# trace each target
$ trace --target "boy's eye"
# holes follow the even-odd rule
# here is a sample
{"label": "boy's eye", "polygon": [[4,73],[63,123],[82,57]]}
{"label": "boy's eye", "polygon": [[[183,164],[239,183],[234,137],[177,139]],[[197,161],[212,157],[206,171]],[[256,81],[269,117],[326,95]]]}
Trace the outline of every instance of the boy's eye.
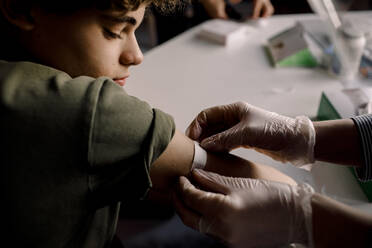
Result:
{"label": "boy's eye", "polygon": [[106,28],[103,28],[104,34],[107,38],[112,39],[122,39],[121,35],[113,32]]}

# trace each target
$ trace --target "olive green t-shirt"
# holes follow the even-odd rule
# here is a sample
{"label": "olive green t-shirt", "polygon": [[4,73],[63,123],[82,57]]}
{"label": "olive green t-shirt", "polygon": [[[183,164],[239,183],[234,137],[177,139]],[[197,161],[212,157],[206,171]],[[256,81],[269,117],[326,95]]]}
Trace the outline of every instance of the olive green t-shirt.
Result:
{"label": "olive green t-shirt", "polygon": [[149,174],[149,166],[164,151],[174,134],[175,126],[172,118],[159,110],[153,109],[146,103],[127,94],[123,89],[108,78],[71,77],[65,73],[48,67],[28,62],[10,63],[0,60],[0,125],[2,202],[1,209],[2,243],[10,239],[10,247],[82,247],[87,248],[108,247],[115,232],[120,203],[143,197],[151,185]]}

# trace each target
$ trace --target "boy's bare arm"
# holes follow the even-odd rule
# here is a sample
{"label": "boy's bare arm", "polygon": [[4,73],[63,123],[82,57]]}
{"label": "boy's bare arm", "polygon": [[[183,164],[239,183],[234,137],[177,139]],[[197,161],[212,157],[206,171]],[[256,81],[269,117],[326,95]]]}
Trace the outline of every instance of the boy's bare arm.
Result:
{"label": "boy's bare arm", "polygon": [[[170,188],[178,177],[182,175],[188,175],[190,172],[193,160],[194,152],[194,145],[193,141],[181,133],[177,131],[166,149],[156,161],[151,165],[150,174],[153,184],[154,189],[166,190]],[[295,181],[286,175],[271,167],[257,164],[228,153],[218,154],[208,153],[207,156],[206,170],[212,171],[223,175],[237,177],[247,177],[265,179],[288,183],[291,184],[295,184]]]}
{"label": "boy's bare arm", "polygon": [[167,189],[174,182],[177,177],[182,175],[186,175],[190,172],[193,160],[194,150],[194,144],[192,140],[185,138],[183,134],[176,130],[176,131],[171,141],[168,145],[166,149],[155,161],[151,166],[150,170],[150,174],[154,189]]}

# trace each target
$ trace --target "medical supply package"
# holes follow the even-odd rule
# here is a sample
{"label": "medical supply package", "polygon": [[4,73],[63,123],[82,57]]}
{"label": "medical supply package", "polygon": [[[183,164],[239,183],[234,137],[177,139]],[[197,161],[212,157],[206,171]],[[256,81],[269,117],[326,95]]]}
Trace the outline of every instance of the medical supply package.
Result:
{"label": "medical supply package", "polygon": [[249,28],[245,26],[240,23],[228,20],[214,19],[206,22],[202,24],[201,28],[198,34],[198,37],[218,44],[223,45],[228,45],[236,41],[244,39],[249,30]]}
{"label": "medical supply package", "polygon": [[315,67],[318,65],[318,61],[312,52],[306,40],[304,29],[299,25],[295,25],[269,38],[268,43],[265,47],[270,60],[275,67]]}
{"label": "medical supply package", "polygon": [[[310,19],[300,20],[296,23],[303,28],[309,48],[321,67],[323,67],[328,70],[329,69],[337,75],[340,71],[340,63],[335,51],[327,26],[321,19],[317,18]],[[360,71],[363,76],[367,78],[372,78],[372,29],[371,27],[372,21],[366,18],[358,18],[354,17],[352,18],[348,18],[346,21],[349,25],[358,27],[365,35],[367,39],[367,42],[364,49],[360,65]]]}

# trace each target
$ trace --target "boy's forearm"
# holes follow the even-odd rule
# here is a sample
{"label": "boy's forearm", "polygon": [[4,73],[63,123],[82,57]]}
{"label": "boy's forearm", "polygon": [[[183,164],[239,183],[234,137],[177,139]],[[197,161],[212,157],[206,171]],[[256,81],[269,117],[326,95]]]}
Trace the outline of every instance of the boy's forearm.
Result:
{"label": "boy's forearm", "polygon": [[269,166],[258,164],[229,153],[218,154],[208,153],[207,160],[207,164],[205,170],[211,171],[223,175],[233,177],[240,177],[262,179],[276,181],[290,184],[295,185],[296,183],[293,179],[274,168]]}
{"label": "boy's forearm", "polygon": [[[194,142],[180,132],[176,131],[175,135],[166,149],[156,161],[151,165],[150,174],[154,189],[161,190],[167,190],[173,187],[174,182],[178,179],[179,176],[187,176],[190,172],[192,165],[194,154]],[[207,161],[204,169],[218,173],[222,175],[236,177],[242,177],[257,178],[283,182],[291,184],[296,184],[294,180],[277,170],[271,167],[257,164],[232,154],[226,153],[221,153],[217,154],[211,153],[207,153]]]}
{"label": "boy's forearm", "polygon": [[311,200],[313,215],[313,233],[314,247],[371,247],[372,243],[372,216],[364,213],[319,194],[315,194]]}
{"label": "boy's forearm", "polygon": [[344,119],[342,120],[336,120],[328,121],[314,122],[314,126],[316,133],[316,143],[314,149],[314,155],[316,160],[342,164],[347,165],[362,166],[360,150],[361,151],[358,135],[358,133],[353,121],[350,119]]}

